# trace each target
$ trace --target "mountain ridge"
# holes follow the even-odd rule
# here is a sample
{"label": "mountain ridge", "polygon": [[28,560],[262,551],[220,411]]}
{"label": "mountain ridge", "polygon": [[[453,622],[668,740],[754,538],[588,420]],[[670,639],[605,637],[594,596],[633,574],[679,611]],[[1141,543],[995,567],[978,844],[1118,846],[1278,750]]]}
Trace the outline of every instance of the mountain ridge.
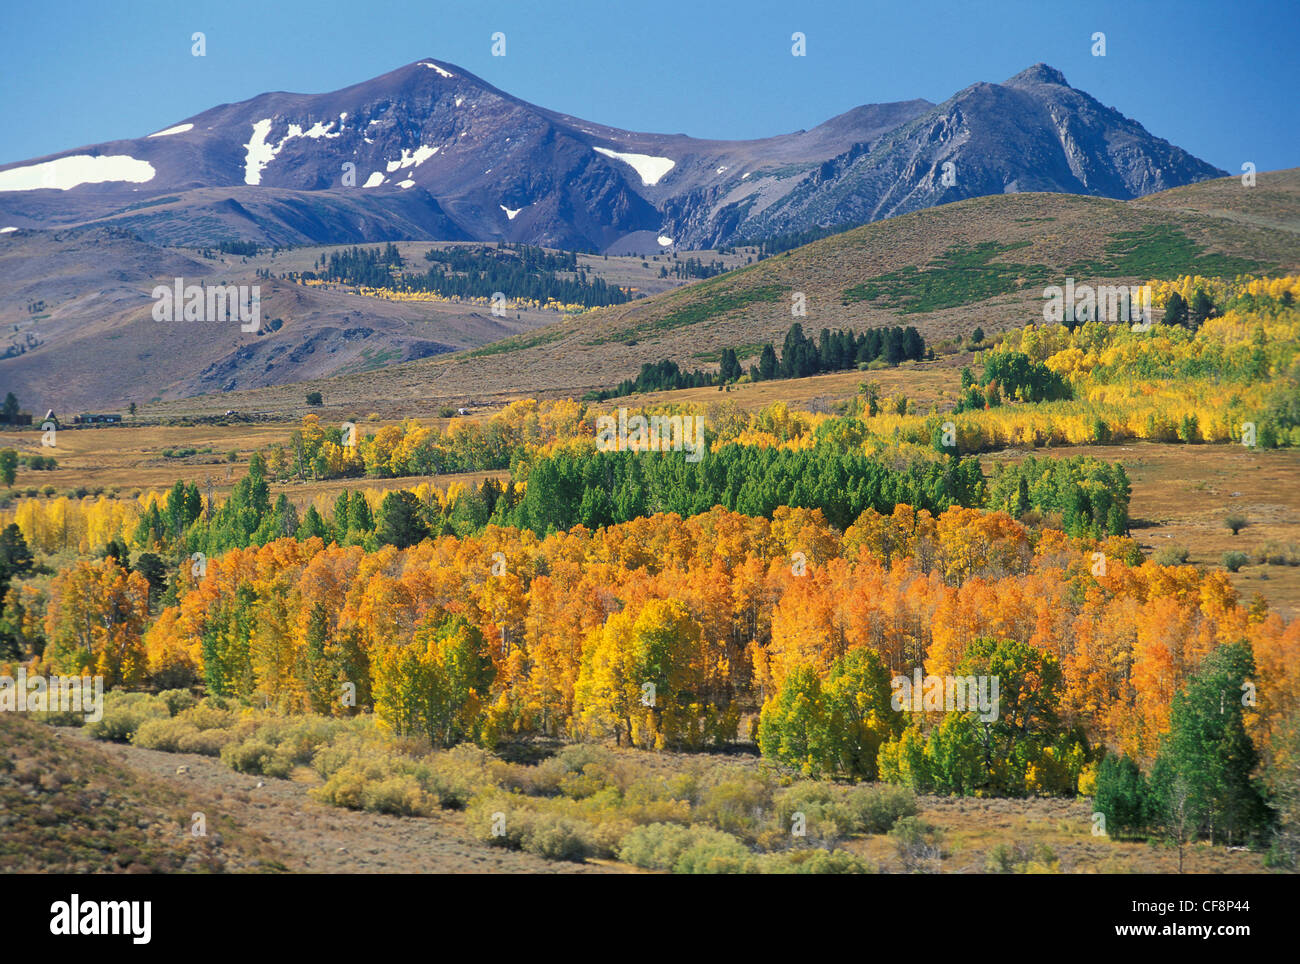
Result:
{"label": "mountain ridge", "polygon": [[[195,245],[237,238],[271,244],[354,243],[396,239],[507,241],[604,252],[717,247],[805,229],[867,222],[967,197],[1041,189],[1126,199],[1224,174],[1069,85],[1060,71],[1039,62],[999,84],[976,82],[937,105],[923,99],[858,105],[807,130],[737,141],[622,130],[528,103],[451,63],[426,58],[323,95],[275,91],[212,107],[150,135],[82,147],[0,167],[0,226],[36,228],[125,220],[147,241]],[[88,175],[116,179],[75,183]]]}

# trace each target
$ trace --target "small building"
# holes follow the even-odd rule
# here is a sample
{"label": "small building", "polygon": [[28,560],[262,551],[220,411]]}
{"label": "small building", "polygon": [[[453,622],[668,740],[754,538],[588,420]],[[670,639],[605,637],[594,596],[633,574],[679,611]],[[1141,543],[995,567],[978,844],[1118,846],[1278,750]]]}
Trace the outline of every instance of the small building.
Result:
{"label": "small building", "polygon": [[122,422],[122,415],[115,413],[84,413],[74,416],[73,420],[74,424],[116,424]]}
{"label": "small building", "polygon": [[471,415],[470,409],[462,407],[457,409],[457,416],[467,416]]}

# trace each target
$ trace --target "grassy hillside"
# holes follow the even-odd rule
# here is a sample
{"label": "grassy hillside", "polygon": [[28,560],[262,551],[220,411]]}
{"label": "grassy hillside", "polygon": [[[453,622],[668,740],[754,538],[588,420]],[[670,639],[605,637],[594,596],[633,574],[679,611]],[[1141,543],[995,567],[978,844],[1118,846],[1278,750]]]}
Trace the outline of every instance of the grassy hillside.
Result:
{"label": "grassy hillside", "polygon": [[753,346],[782,336],[791,323],[791,294],[802,291],[806,300],[805,329],[914,324],[932,345],[965,335],[978,326],[991,333],[1041,318],[1043,287],[1073,277],[1079,283],[1133,283],[1191,272],[1226,275],[1300,267],[1300,170],[1261,174],[1255,188],[1245,188],[1236,177],[1212,181],[1129,202],[1056,194],[1023,194],[985,197],[938,207],[854,229],[714,278],[633,303],[596,311],[472,351],[368,372],[363,380],[347,377],[170,402],[150,408],[161,417],[234,408],[299,413],[307,390],[321,390],[327,405],[375,411],[386,417],[425,413],[447,402],[498,400],[528,395],[573,394],[615,384],[647,363],[668,357],[687,367],[707,366],[723,347]]}
{"label": "grassy hillside", "polygon": [[[27,873],[251,872],[284,869],[281,850],[267,835],[252,831],[232,816],[233,802],[189,792],[160,777],[143,775],[121,767],[110,751],[61,736],[51,728],[8,712],[0,715],[0,859],[0,870]],[[195,836],[191,831],[196,813],[205,814],[207,835]]]}
{"label": "grassy hillside", "polygon": [[[324,377],[351,378],[406,361],[482,346],[551,324],[564,315],[533,300],[509,304],[504,315],[494,315],[485,298],[369,296],[350,284],[295,284],[295,275],[320,269],[322,260],[353,246],[314,246],[242,255],[210,249],[158,247],[110,227],[78,231],[24,231],[0,239],[0,381],[31,409],[123,410],[127,405],[286,384]],[[258,286],[263,330],[253,337],[229,323],[160,323],[152,319],[154,285],[171,286],[176,277],[192,283]],[[684,282],[672,272],[690,258],[735,268],[754,254],[746,248],[723,256],[713,252],[660,253],[643,258],[578,255],[577,268],[589,279],[628,289],[634,297],[666,291]],[[465,245],[404,242],[398,245],[407,275],[418,277],[429,269],[426,252],[464,249]]]}

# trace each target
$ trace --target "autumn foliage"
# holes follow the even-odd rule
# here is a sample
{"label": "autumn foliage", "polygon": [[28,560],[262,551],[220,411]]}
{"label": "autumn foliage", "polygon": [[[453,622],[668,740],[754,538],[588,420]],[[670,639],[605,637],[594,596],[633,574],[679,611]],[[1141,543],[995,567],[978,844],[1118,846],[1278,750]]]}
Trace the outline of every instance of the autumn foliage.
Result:
{"label": "autumn foliage", "polygon": [[[936,517],[901,504],[888,516],[867,510],[843,533],[814,510],[778,508],[770,521],[716,509],[688,519],[664,513],[591,532],[581,527],[545,537],[491,525],[477,536],[427,539],[404,550],[282,539],[212,557],[201,576],[184,569],[185,589],[150,625],[144,580],[109,561],[78,564],[55,580],[45,619],[49,664],[70,671],[91,665],[120,683],[205,684],[210,692],[283,710],[349,715],[369,708],[397,734],[422,734],[443,745],[529,733],[648,747],[705,748],[753,733],[766,753],[813,772],[902,779],[907,753],[936,754],[953,736],[943,714],[900,715],[889,704],[889,680],[895,675],[963,673],[1001,659],[1008,677],[1031,679],[1023,693],[1049,705],[1022,726],[1037,742],[1000,757],[1015,792],[1069,792],[1102,744],[1149,762],[1158,749],[1174,694],[1207,655],[1223,643],[1248,640],[1258,655],[1260,706],[1251,716],[1252,735],[1263,749],[1297,697],[1300,638],[1294,625],[1241,607],[1225,573],[1141,563],[1130,539],[1073,540],[1052,529],[1034,533],[1004,514],[954,507]],[[930,774],[916,785],[966,792]]]}

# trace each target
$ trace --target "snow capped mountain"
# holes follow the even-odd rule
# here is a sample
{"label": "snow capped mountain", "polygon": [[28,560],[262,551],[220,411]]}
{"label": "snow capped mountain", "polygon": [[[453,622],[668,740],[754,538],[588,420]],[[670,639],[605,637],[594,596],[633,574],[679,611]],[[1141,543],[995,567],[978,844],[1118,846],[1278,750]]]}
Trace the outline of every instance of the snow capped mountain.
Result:
{"label": "snow capped mountain", "polygon": [[922,100],[859,107],[808,130],[746,142],[625,131],[549,111],[513,97],[453,64],[425,59],[365,82],[326,94],[269,93],[212,109],[150,134],[0,167],[0,223],[26,228],[110,222],[155,242],[192,244],[239,238],[280,243],[373,241],[403,238],[524,241],[562,247],[607,250],[623,245],[705,247],[821,225],[860,223],[978,194],[1042,190],[1127,198],[1223,174],[1068,85],[1060,73],[1041,63],[1001,84],[974,84],[939,106]]}

